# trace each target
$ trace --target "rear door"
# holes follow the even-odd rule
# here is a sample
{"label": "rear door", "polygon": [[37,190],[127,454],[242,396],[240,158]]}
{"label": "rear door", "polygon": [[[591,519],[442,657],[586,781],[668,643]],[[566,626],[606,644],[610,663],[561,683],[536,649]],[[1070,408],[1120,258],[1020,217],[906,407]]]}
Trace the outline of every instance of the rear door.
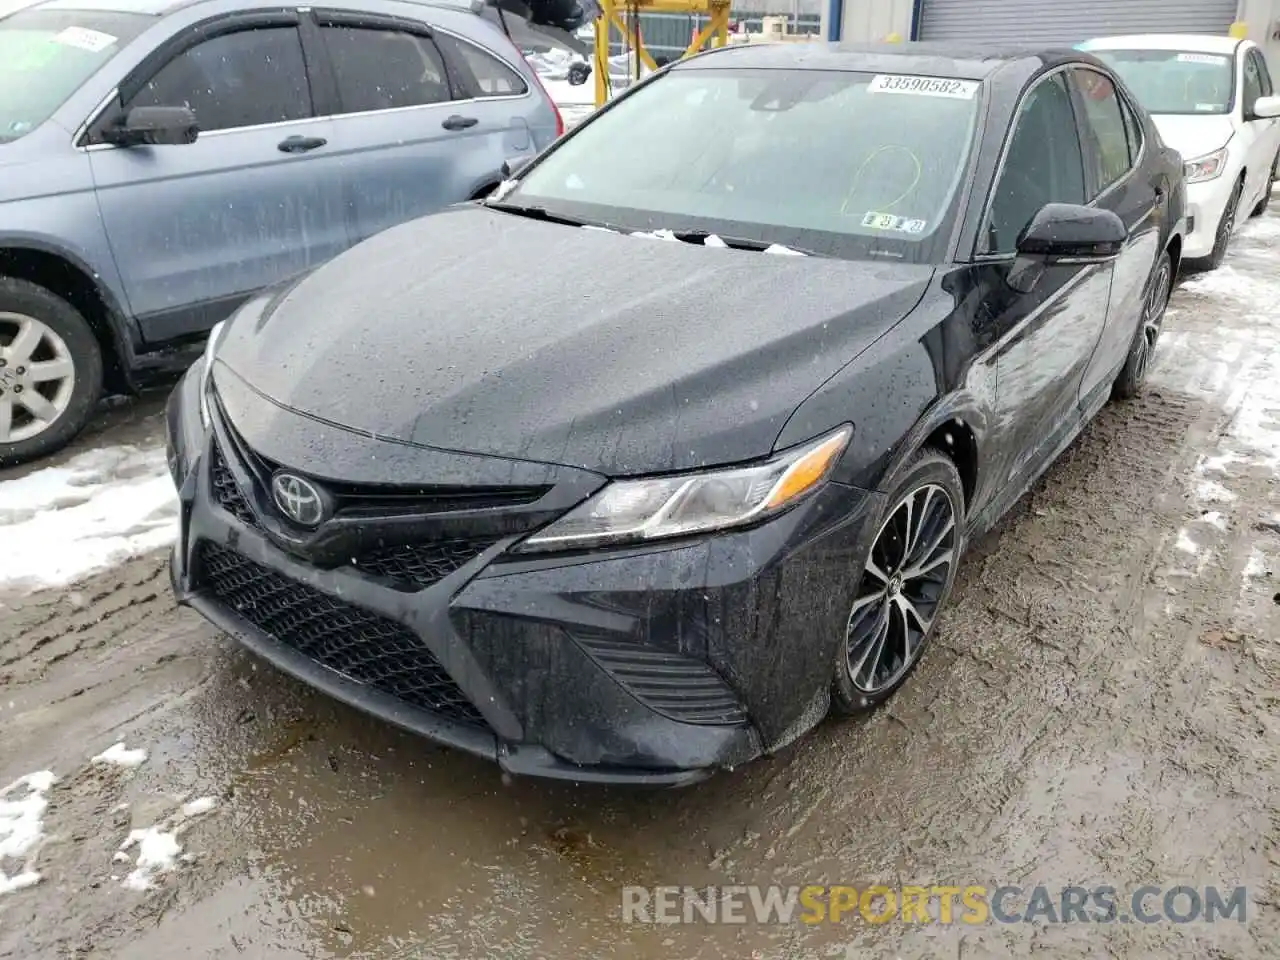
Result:
{"label": "rear door", "polygon": [[[103,221],[131,308],[147,341],[163,340],[205,330],[257,290],[320,263],[344,249],[349,241],[343,210],[341,169],[329,146],[330,122],[316,117],[295,12],[281,11],[225,17],[197,24],[154,52],[121,87],[120,99],[109,105],[90,128],[88,150]],[[201,131],[195,144],[119,147],[104,143],[100,130],[119,121],[132,106],[184,106],[193,108]]]}
{"label": "rear door", "polygon": [[1118,368],[1123,362],[1139,326],[1160,247],[1164,202],[1173,185],[1162,180],[1158,168],[1143,162],[1147,146],[1132,107],[1106,74],[1081,65],[1068,71],[1080,121],[1089,202],[1118,214],[1129,233],[1125,248],[1114,263],[1107,319],[1079,388],[1079,401],[1086,412],[1092,410],[1103,392],[1108,392]]}
{"label": "rear door", "polygon": [[460,41],[435,30],[425,22],[382,14],[331,9],[317,11],[307,34],[328,65],[327,110],[333,116],[335,143],[345,165],[344,197],[350,233],[357,242],[388,228],[472,197],[498,180],[503,159],[532,150],[528,129],[521,124],[514,136],[487,98],[476,96],[474,77],[463,72],[452,52]]}
{"label": "rear door", "polygon": [[1065,72],[1060,70],[1043,77],[1025,94],[990,198],[978,252],[977,318],[983,337],[995,339],[996,406],[989,436],[993,462],[987,475],[992,495],[1001,490],[1018,492],[1058,449],[1079,419],[1077,400],[1080,381],[1106,319],[1112,265],[1060,263],[1045,266],[1027,293],[1011,286],[1013,272],[1023,266],[1016,254],[1016,240],[1042,206],[1051,202],[1082,204],[1086,201],[1086,186],[1079,135]]}

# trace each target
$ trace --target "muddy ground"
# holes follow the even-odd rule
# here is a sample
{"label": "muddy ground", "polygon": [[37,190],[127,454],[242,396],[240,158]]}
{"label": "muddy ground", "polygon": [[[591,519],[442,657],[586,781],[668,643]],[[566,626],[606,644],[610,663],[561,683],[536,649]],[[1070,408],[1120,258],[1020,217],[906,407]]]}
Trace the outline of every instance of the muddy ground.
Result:
{"label": "muddy ground", "polygon": [[[1224,272],[1178,291],[1152,382],[1139,401],[1108,407],[998,529],[972,548],[942,631],[912,682],[879,714],[861,723],[826,724],[781,755],[681,792],[643,793],[506,781],[493,766],[422,743],[316,695],[258,662],[170,600],[163,554],[148,555],[68,589],[7,598],[0,612],[0,783],[46,768],[60,777],[48,794],[37,886],[0,896],[0,957],[606,958],[999,957],[1268,957],[1280,940],[1280,512],[1276,445],[1280,432],[1280,298],[1275,285],[1280,218],[1250,224]],[[871,883],[969,884],[1248,887],[1246,923],[887,925],[639,926],[619,922],[622,884]],[[145,827],[204,795],[220,801],[179,835],[186,860],[144,892],[121,883],[134,865],[114,858],[131,828]],[[159,435],[154,401],[111,413],[96,437]],[[89,764],[90,757],[120,739],[150,755],[134,769]]]}

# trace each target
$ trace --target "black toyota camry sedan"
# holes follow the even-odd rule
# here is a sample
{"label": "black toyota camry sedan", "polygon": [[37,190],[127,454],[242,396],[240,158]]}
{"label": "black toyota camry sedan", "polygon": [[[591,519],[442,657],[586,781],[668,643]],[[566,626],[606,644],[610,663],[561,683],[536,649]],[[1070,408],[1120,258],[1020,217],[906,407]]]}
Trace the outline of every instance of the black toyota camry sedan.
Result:
{"label": "black toyota camry sedan", "polygon": [[903,683],[924,654],[967,543],[1002,516],[1107,401],[1139,390],[1158,339],[1184,233],[1182,163],[1109,68],[1081,51],[1004,51],[915,44],[855,47],[813,44],[728,47],[679,62],[637,85],[511,177],[492,197],[385,231],[301,278],[247,304],[215,334],[169,404],[170,463],[184,509],[172,570],[177,597],[272,663],[345,702],[437,741],[493,759],[508,772],[590,781],[679,786],[779,749],[826,717],[872,711]]}

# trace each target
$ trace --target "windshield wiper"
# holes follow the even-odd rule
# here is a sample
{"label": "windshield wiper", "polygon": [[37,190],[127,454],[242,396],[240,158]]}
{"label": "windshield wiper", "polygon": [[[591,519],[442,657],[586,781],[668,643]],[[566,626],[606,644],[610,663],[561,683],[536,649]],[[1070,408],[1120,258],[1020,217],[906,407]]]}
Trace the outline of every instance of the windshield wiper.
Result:
{"label": "windshield wiper", "polygon": [[669,232],[677,239],[683,242],[704,244],[707,239],[713,236],[719,239],[729,248],[751,251],[762,252],[776,246],[810,257],[829,258],[829,255],[789,244],[782,244],[750,238],[730,236],[701,229],[676,229]]}
{"label": "windshield wiper", "polygon": [[550,212],[545,207],[486,201],[484,205],[489,208],[516,215],[533,219],[573,226],[608,226],[604,224],[598,224],[588,220]]}

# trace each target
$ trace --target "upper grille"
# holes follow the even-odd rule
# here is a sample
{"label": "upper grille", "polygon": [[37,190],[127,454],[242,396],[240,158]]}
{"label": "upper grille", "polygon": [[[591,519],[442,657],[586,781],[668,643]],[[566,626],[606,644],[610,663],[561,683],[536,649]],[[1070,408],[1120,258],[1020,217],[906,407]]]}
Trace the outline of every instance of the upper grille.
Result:
{"label": "upper grille", "polygon": [[210,478],[212,495],[216,503],[243,524],[255,528],[259,526],[257,519],[248,502],[240,490],[217,443],[211,443],[210,448]]}
{"label": "upper grille", "polygon": [[[360,554],[346,561],[349,565],[401,591],[415,591],[430,587],[458,569],[499,541],[499,537],[467,539],[446,539],[380,548]],[[212,443],[210,450],[210,480],[212,496],[216,504],[243,524],[255,529],[261,529],[261,524],[238,485],[217,443]]]}
{"label": "upper grille", "polygon": [[483,718],[416,634],[401,624],[328,595],[282,575],[232,550],[204,541],[198,546],[194,573],[198,589],[270,637],[354,681],[379,690],[452,721],[478,727],[487,726]]}

